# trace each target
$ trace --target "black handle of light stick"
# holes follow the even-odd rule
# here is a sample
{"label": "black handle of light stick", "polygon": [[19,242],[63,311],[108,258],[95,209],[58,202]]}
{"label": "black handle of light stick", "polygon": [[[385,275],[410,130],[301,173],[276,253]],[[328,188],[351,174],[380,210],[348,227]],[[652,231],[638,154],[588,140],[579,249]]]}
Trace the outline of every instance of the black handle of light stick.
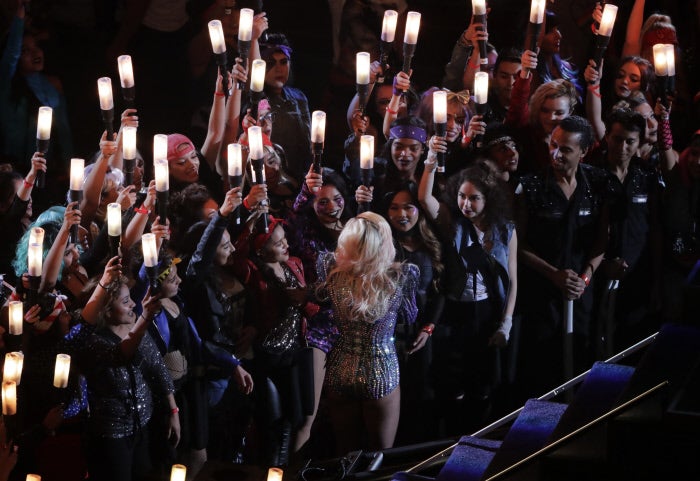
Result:
{"label": "black handle of light stick", "polygon": [[[78,202],[78,206],[83,198],[83,190],[74,190],[72,188],[69,192],[69,198],[70,202]],[[77,245],[79,242],[79,225],[75,224],[71,226],[70,233],[70,242]],[[76,210],[78,207],[74,207]]]}
{"label": "black handle of light stick", "polygon": [[110,109],[108,110],[101,110],[102,118],[107,135],[107,140],[111,141],[114,140],[114,128],[113,124],[114,118],[114,109]]}
{"label": "black handle of light stick", "polygon": [[610,37],[602,35],[595,35],[592,58],[596,65],[596,69],[600,72],[602,59],[609,43]]}
{"label": "black handle of light stick", "polygon": [[229,96],[229,92],[227,84],[227,77],[228,73],[227,68],[227,52],[223,52],[215,55],[217,64],[218,65],[219,73],[222,77],[222,87],[224,94],[225,99],[228,100]]}
{"label": "black handle of light stick", "polygon": [[263,96],[263,92],[258,92],[251,90],[250,92],[251,108],[250,106],[251,112],[251,116],[257,123],[258,109],[258,105]]}
{"label": "black handle of light stick", "polygon": [[124,176],[124,186],[133,185],[134,177],[135,159],[129,159],[123,158]]}
{"label": "black handle of light stick", "polygon": [[[477,114],[481,116],[485,116],[488,111],[488,103],[479,104],[481,103],[476,103],[475,105]],[[477,149],[482,148],[483,144],[483,134],[478,134],[475,138],[475,144]]]}
{"label": "black handle of light stick", "polygon": [[[251,42],[250,40],[244,41],[239,40],[238,42],[239,56],[242,62],[242,65],[247,73],[248,69],[248,65]],[[245,87],[244,83],[238,80],[238,89],[242,91]]]}
{"label": "black handle of light stick", "polygon": [[39,294],[39,290],[41,283],[41,275],[37,276],[30,275],[28,276],[29,288],[27,294],[27,301],[30,308],[38,303]]}
{"label": "black handle of light stick", "polygon": [[407,74],[409,74],[411,69],[411,62],[415,52],[416,44],[409,44],[404,42],[403,47],[403,62],[402,71]]}
{"label": "black handle of light stick", "polygon": [[[242,183],[242,175],[228,175],[229,184],[229,188],[232,189],[237,187],[241,187]],[[240,211],[240,206],[237,206],[232,213],[233,216],[235,216],[235,224],[239,226],[241,222]]]}
{"label": "black handle of light stick", "polygon": [[537,40],[541,31],[542,23],[537,23],[529,22],[527,27],[525,41],[524,46],[525,50],[536,52],[537,46]]}
{"label": "black handle of light stick", "polygon": [[321,142],[312,142],[313,164],[312,162],[313,168],[313,172],[318,174],[322,174],[322,156],[324,144]]}
{"label": "black handle of light stick", "polygon": [[110,258],[113,257],[118,256],[120,255],[119,251],[121,236],[119,236],[109,235],[109,237]]}
{"label": "black handle of light stick", "polygon": [[[445,172],[445,168],[446,154],[445,152],[437,152],[437,172]],[[441,122],[439,123],[435,123],[435,132],[437,136],[442,137],[446,137],[446,123]]]}
{"label": "black handle of light stick", "polygon": [[[133,86],[131,87],[122,87],[122,97],[125,103],[127,109],[135,109],[135,87]],[[128,115],[134,115],[132,112]]]}
{"label": "black handle of light stick", "polygon": [[[365,168],[361,168],[361,175],[362,185],[370,189],[371,183],[372,173],[372,169]],[[360,210],[363,212],[370,210],[371,206],[369,202],[361,202],[360,205]]]}
{"label": "black handle of light stick", "polygon": [[[265,185],[266,183],[264,179],[264,161],[261,157],[261,159],[251,159],[251,163],[255,173],[256,185]],[[268,219],[266,213],[263,213],[262,218],[263,216],[264,229],[265,233],[269,233]],[[260,204],[261,208],[267,203],[264,199]]]}
{"label": "black handle of light stick", "polygon": [[[487,54],[487,46],[485,40],[479,40],[478,45],[480,57],[480,70],[483,71],[487,70],[488,61]],[[487,18],[486,14],[473,15],[473,21],[476,23],[480,23],[484,26],[477,29],[480,31],[484,31],[488,30],[486,26]]]}
{"label": "black handle of light stick", "polygon": [[377,80],[378,83],[384,83],[386,74],[390,67],[387,62],[389,54],[392,48],[392,43],[380,39],[380,50],[379,61],[381,69],[381,73],[378,75]]}
{"label": "black handle of light stick", "polygon": [[[41,152],[45,157],[49,148],[50,143],[50,139],[40,139],[36,138],[36,148],[37,152]],[[42,169],[36,173],[35,183],[35,187],[40,188],[45,188],[45,173]]]}
{"label": "black handle of light stick", "polygon": [[356,89],[358,97],[358,103],[361,114],[364,118],[369,95],[369,84],[356,84]]}
{"label": "black handle of light stick", "polygon": [[163,191],[156,191],[157,214],[159,217],[159,223],[162,225],[166,225],[167,221],[167,217],[169,196],[169,190]]}
{"label": "black handle of light stick", "polygon": [[158,293],[160,289],[160,284],[159,286],[158,278],[157,265],[152,267],[146,266],[145,268],[147,277],[149,282],[150,292],[151,295],[154,295]]}

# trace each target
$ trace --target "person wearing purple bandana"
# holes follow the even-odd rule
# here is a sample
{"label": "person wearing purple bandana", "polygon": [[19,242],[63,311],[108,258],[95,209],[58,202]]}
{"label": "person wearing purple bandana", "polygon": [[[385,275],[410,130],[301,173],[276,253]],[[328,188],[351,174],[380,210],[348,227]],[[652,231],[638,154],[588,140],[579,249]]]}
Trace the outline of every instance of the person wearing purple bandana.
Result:
{"label": "person wearing purple bandana", "polygon": [[[311,118],[307,96],[300,90],[288,85],[291,65],[291,56],[292,50],[285,36],[280,33],[269,33],[267,43],[261,44],[261,57],[266,63],[266,72],[264,92],[275,118],[275,125],[271,137],[272,142],[281,145],[286,155],[289,171],[292,177],[300,184],[309,168],[312,159],[310,141]],[[250,105],[244,105],[243,111],[247,111]]]}
{"label": "person wearing purple bandana", "polygon": [[[359,159],[349,173],[356,186],[355,198],[359,206],[371,204],[374,199],[382,199],[385,193],[396,190],[400,185],[407,183],[419,183],[423,169],[423,162],[427,155],[426,141],[427,137],[426,124],[419,118],[411,115],[394,120],[390,129],[390,137],[380,155],[374,161],[373,178],[371,186],[362,185],[360,179]],[[362,211],[362,207],[358,211]]]}

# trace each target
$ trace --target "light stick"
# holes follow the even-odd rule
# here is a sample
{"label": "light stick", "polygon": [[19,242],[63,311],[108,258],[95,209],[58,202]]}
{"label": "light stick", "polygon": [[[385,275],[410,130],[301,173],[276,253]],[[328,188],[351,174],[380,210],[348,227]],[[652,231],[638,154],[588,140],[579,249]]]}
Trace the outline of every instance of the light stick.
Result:
{"label": "light stick", "polygon": [[[230,143],[227,148],[228,158],[228,176],[230,188],[241,187],[242,183],[242,149],[240,143]],[[235,208],[236,218],[236,224],[240,224],[241,221],[239,205]]]}
{"label": "light stick", "polygon": [[56,356],[53,385],[57,388],[67,388],[68,382],[70,371],[70,367],[71,359],[70,355],[60,353],[56,355]]}
{"label": "light stick", "polygon": [[258,108],[258,104],[263,95],[264,85],[266,70],[266,61],[259,59],[257,59],[252,62],[251,71],[250,96],[251,104],[251,115],[257,122]]}
{"label": "light stick", "polygon": [[356,55],[356,89],[359,101],[359,107],[362,116],[364,116],[369,94],[370,72],[370,54],[367,52],[358,52]]}
{"label": "light stick", "polygon": [[315,173],[321,173],[322,169],[321,160],[324,146],[326,122],[326,112],[318,110],[312,113],[311,138],[313,157],[313,169]]}
{"label": "light stick", "polygon": [[161,225],[165,225],[167,221],[167,214],[169,195],[169,167],[168,160],[163,158],[154,160],[154,172],[156,193],[157,209],[157,214],[160,218],[159,221]]}
{"label": "light stick", "polygon": [[124,186],[134,185],[134,171],[136,159],[136,138],[137,128],[132,126],[124,126],[122,133],[122,145],[123,149],[122,154],[124,166]]}
{"label": "light stick", "polygon": [[3,381],[2,386],[2,411],[3,415],[15,415],[17,411],[16,383],[11,381]]}
{"label": "light stick", "polygon": [[109,203],[107,207],[107,226],[110,249],[110,256],[113,257],[119,255],[119,249],[122,230],[122,220],[121,205],[115,202],[113,203]]}
{"label": "light stick", "polygon": [[10,335],[21,335],[23,331],[24,312],[23,307],[23,303],[20,301],[10,301],[8,305],[8,314],[9,318],[8,322],[9,332]]}
{"label": "light stick", "polygon": [[[476,110],[477,114],[482,116],[486,114],[488,107],[488,93],[489,75],[485,72],[476,72],[474,80],[474,94]],[[475,139],[477,148],[481,148],[483,141],[483,134],[478,134]]]}
{"label": "light stick", "polygon": [[[433,92],[433,121],[436,135],[442,137],[446,137],[447,113],[447,98],[445,90],[438,90]],[[445,160],[446,156],[444,152],[438,152],[437,157],[437,172],[445,172]]]}
{"label": "light stick", "polygon": [[107,140],[113,140],[114,132],[113,122],[114,118],[114,107],[111,78],[107,77],[102,77],[97,80],[98,91],[100,103],[101,114],[105,129],[107,132]]}
{"label": "light stick", "polygon": [[617,6],[610,4],[606,4],[604,8],[598,32],[594,40],[594,50],[592,58],[595,63],[598,70],[600,70],[601,63],[604,53],[607,48],[612,32],[618,9]]}
{"label": "light stick", "polygon": [[[264,153],[261,127],[257,126],[253,126],[248,129],[248,137],[249,143],[251,164],[253,169],[254,184],[264,185],[266,182],[264,167]],[[265,233],[269,232],[267,213],[263,213],[262,217],[263,219]],[[264,200],[259,204],[262,206],[266,205],[266,201]]]}
{"label": "light stick", "polygon": [[[84,162],[84,159],[78,158],[71,158],[70,179],[70,183],[69,198],[70,202],[78,202],[78,205],[74,208],[79,208],[79,204],[82,200],[83,196]],[[79,234],[79,226],[76,224],[71,226],[70,237],[70,242],[77,245],[79,242],[78,232]]]}
{"label": "light stick", "polygon": [[537,42],[544,19],[544,12],[546,4],[546,0],[532,0],[531,5],[528,27],[527,28],[524,48],[525,50],[536,51],[537,47]]}
{"label": "light stick", "polygon": [[[360,138],[360,165],[361,169],[362,185],[368,188],[371,186],[373,164],[374,158],[374,136],[370,135],[362,135]],[[363,201],[362,206],[364,211],[369,210],[370,204]]]}
{"label": "light stick", "polygon": [[[52,123],[52,108],[47,106],[41,106],[38,111],[36,141],[36,150],[45,155],[48,153]],[[35,186],[38,188],[44,188],[45,184],[45,172],[41,170],[36,173]]]}
{"label": "light stick", "polygon": [[217,64],[219,68],[219,72],[222,77],[222,82],[224,86],[224,93],[226,98],[228,98],[229,93],[226,87],[227,77],[227,56],[225,40],[222,24],[220,20],[216,19],[208,22],[209,33],[213,51],[215,55]]}
{"label": "light stick", "polygon": [[142,251],[146,273],[149,280],[149,285],[151,290],[151,294],[154,294],[158,289],[157,273],[158,253],[156,242],[155,234],[151,233],[147,233],[142,235]]}
{"label": "light stick", "polygon": [[135,86],[133,69],[131,56],[127,55],[122,55],[117,58],[121,89],[122,91],[122,96],[126,104],[127,108],[134,109],[135,91]]}
{"label": "light stick", "polygon": [[[249,8],[241,8],[239,16],[238,47],[239,55],[242,61],[242,64],[247,73],[248,68],[249,55],[252,39],[252,31],[254,11]],[[243,89],[243,84],[239,81],[239,89]]]}
{"label": "light stick", "polygon": [[276,468],[272,467],[268,469],[267,481],[282,481],[283,477],[283,470],[279,468]]}
{"label": "light stick", "polygon": [[380,52],[379,61],[382,71],[376,80],[380,83],[384,83],[384,70],[388,68],[388,57],[394,41],[398,18],[398,14],[396,10],[386,10],[383,17],[382,30],[380,40]]}
{"label": "light stick", "polygon": [[23,367],[24,354],[20,351],[8,352],[5,356],[5,362],[3,368],[3,380],[15,382],[17,386],[20,384]]}
{"label": "light stick", "polygon": [[171,470],[170,481],[185,481],[186,477],[186,473],[187,469],[185,465],[181,464],[173,464]]}
{"label": "light stick", "polygon": [[[483,24],[483,26],[478,28],[479,31],[487,32],[487,16],[485,0],[472,0],[472,4],[473,22]],[[481,70],[486,70],[488,63],[486,40],[479,40],[478,45],[479,49]]]}
{"label": "light stick", "polygon": [[420,25],[421,13],[410,10],[407,14],[403,47],[403,62],[402,71],[408,74],[410,71],[412,58],[415,52]]}

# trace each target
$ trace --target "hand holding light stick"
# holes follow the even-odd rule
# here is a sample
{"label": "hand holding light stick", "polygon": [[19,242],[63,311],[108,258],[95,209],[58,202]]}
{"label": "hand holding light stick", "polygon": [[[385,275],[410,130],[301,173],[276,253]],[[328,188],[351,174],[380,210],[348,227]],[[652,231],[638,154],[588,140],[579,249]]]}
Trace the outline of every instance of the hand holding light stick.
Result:
{"label": "hand holding light stick", "polygon": [[167,221],[167,215],[169,196],[169,171],[168,160],[162,158],[154,160],[154,173],[156,192],[157,213],[161,225],[166,225]]}
{"label": "hand holding light stick", "polygon": [[313,171],[318,174],[322,174],[322,167],[321,160],[324,146],[326,121],[326,113],[323,111],[314,111],[312,114],[311,137],[312,150],[313,154]]}
{"label": "hand holding light stick", "polygon": [[[489,75],[485,72],[476,72],[474,80],[474,94],[476,110],[477,114],[482,116],[486,114],[488,109],[488,91]],[[475,139],[477,148],[481,148],[483,143],[483,134],[478,134]]]}
{"label": "hand holding light stick", "polygon": [[531,5],[528,27],[527,28],[524,49],[535,52],[537,48],[537,43],[541,30],[544,19],[544,13],[546,2],[546,0],[532,0]]}
{"label": "hand holding light stick", "polygon": [[594,40],[594,46],[593,59],[598,70],[600,71],[601,62],[605,51],[609,43],[617,13],[618,7],[611,4],[606,4],[604,8],[598,32]]}
{"label": "hand holding light stick", "polygon": [[380,52],[379,61],[382,72],[377,79],[378,83],[383,83],[385,78],[384,70],[389,68],[388,57],[393,45],[398,18],[398,13],[394,10],[386,10],[384,13],[380,43]]}
{"label": "hand holding light stick", "polygon": [[[438,90],[433,92],[433,121],[436,135],[440,137],[446,137],[447,110],[447,101],[446,92],[443,90]],[[445,172],[445,158],[446,156],[444,152],[438,152],[437,157],[437,172]]]}
{"label": "hand holding light stick", "polygon": [[[69,198],[70,202],[78,202],[78,206],[83,198],[83,187],[84,165],[84,159],[76,158],[71,158],[70,179],[70,183]],[[70,237],[70,243],[78,245],[79,241],[78,230],[79,226],[76,224],[71,226]]]}
{"label": "hand holding light stick", "polygon": [[[371,186],[372,175],[374,156],[374,136],[370,135],[362,135],[360,138],[360,165],[361,169],[362,185],[368,188]],[[362,206],[364,211],[369,210],[369,203],[363,203],[366,204]]]}
{"label": "hand holding light stick", "polygon": [[409,74],[411,69],[411,64],[412,58],[415,52],[420,24],[421,15],[419,12],[409,11],[407,14],[403,47],[403,62],[402,71],[407,74]]}
{"label": "hand holding light stick", "polygon": [[227,84],[227,56],[225,40],[222,24],[220,20],[216,19],[208,22],[209,33],[213,51],[215,55],[217,64],[219,68],[219,72],[222,77],[222,83],[225,96],[228,100],[229,92],[226,86]]}
{"label": "hand holding light stick", "polygon": [[[252,173],[253,183],[256,184],[264,185],[266,182],[264,166],[264,153],[261,127],[257,126],[253,126],[248,129],[248,133],[251,163],[253,168]],[[267,213],[262,214],[265,233],[269,232]],[[266,205],[266,201],[264,200],[259,204],[262,206]]]}
{"label": "hand holding light stick", "polygon": [[[241,187],[242,183],[242,154],[241,145],[238,143],[230,143],[227,148],[228,158],[228,170],[229,188]],[[235,210],[236,216],[236,224],[240,224],[241,219],[239,206],[237,206]]]}
{"label": "hand holding light stick", "polygon": [[134,185],[134,171],[136,159],[136,138],[137,128],[132,126],[124,126],[122,133],[122,146],[123,152],[122,152],[124,171],[124,186]]}
{"label": "hand holding light stick", "polygon": [[135,100],[135,87],[133,69],[131,56],[127,55],[122,55],[117,58],[122,95],[127,108],[131,109],[135,108],[134,102]]}
{"label": "hand holding light stick", "polygon": [[158,275],[157,271],[158,257],[158,250],[157,248],[155,234],[151,233],[147,233],[142,235],[142,250],[145,268],[151,291],[151,295],[155,294],[158,290]]}
{"label": "hand holding light stick", "polygon": [[[248,69],[249,55],[251,46],[252,38],[253,17],[254,13],[252,9],[246,8],[242,8],[240,11],[238,37],[238,47],[239,55],[242,61],[242,65],[247,73]],[[239,90],[243,90],[244,86],[240,81],[238,86]]]}
{"label": "hand holding light stick", "polygon": [[367,52],[358,52],[356,55],[356,89],[359,101],[359,110],[361,111],[361,115],[364,116],[369,94],[370,72],[370,54]]}
{"label": "hand holding light stick", "polygon": [[[41,106],[38,111],[36,142],[36,150],[45,155],[48,153],[52,123],[52,108],[47,106]],[[45,184],[45,173],[43,170],[39,170],[36,174],[35,184],[37,188],[44,188]]]}
{"label": "hand holding light stick", "polygon": [[[486,5],[485,0],[472,0],[472,4],[473,20],[475,23],[479,23],[483,25],[483,27],[479,27],[479,31],[487,32],[486,26],[487,18]],[[478,40],[481,70],[486,70],[488,63],[486,40]]]}
{"label": "hand holding light stick", "polygon": [[113,119],[114,121],[114,107],[111,78],[107,77],[102,77],[97,80],[98,91],[102,118],[107,135],[107,140],[113,140],[114,134]]}
{"label": "hand holding light stick", "polygon": [[250,93],[251,109],[251,115],[257,122],[258,110],[258,102],[263,98],[263,93],[266,70],[266,61],[259,59],[257,59],[252,62],[251,73]]}
{"label": "hand holding light stick", "polygon": [[112,257],[120,255],[119,250],[122,231],[122,220],[121,205],[115,202],[113,203],[109,203],[107,207],[107,226],[110,250],[110,257]]}

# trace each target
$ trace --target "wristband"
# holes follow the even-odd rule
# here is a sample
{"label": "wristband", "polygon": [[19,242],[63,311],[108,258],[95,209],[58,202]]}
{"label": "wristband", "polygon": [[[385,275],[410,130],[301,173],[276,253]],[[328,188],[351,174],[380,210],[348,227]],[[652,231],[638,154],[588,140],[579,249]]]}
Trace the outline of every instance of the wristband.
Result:
{"label": "wristband", "polygon": [[107,290],[107,288],[98,281],[97,285],[103,289],[103,290]]}
{"label": "wristband", "polygon": [[599,84],[595,84],[588,87],[587,90],[592,93],[595,97],[600,98],[602,97],[599,91]]}
{"label": "wristband", "polygon": [[671,150],[673,146],[673,138],[671,129],[670,125],[670,121],[668,117],[661,117],[658,129],[659,133],[658,140],[660,150],[665,151]]}
{"label": "wristband", "polygon": [[175,408],[171,408],[171,411],[170,409],[171,414],[175,414],[179,413],[179,408],[177,407],[173,407]]}
{"label": "wristband", "polygon": [[223,97],[226,95],[222,92],[215,92],[214,95],[218,97]]}
{"label": "wristband", "polygon": [[392,115],[397,115],[398,113],[398,108],[396,111],[392,110],[387,106],[386,109],[387,112]]}
{"label": "wristband", "polygon": [[246,195],[246,197],[243,198],[243,202],[242,202],[244,207],[248,210],[252,210],[249,204]]}
{"label": "wristband", "polygon": [[147,215],[151,214],[150,213],[150,211],[146,209],[146,208],[142,206],[142,207],[135,208],[134,211],[136,213]]}
{"label": "wristband", "polygon": [[580,277],[584,282],[587,288],[589,286],[591,279],[584,273],[585,274],[581,274]]}
{"label": "wristband", "polygon": [[23,179],[23,183],[26,188],[32,188],[34,184],[33,182],[28,182],[25,177],[25,179]]}
{"label": "wristband", "polygon": [[427,333],[428,335],[432,335],[434,330],[434,327],[430,327],[428,324],[421,329],[421,331]]}

